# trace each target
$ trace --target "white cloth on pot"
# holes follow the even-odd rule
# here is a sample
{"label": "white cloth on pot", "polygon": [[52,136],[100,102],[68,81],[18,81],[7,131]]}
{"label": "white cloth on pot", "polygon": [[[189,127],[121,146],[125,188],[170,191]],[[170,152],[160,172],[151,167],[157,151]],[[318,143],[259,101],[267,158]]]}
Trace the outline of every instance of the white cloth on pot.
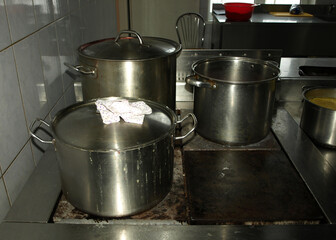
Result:
{"label": "white cloth on pot", "polygon": [[144,101],[130,102],[125,99],[98,99],[95,103],[98,110],[100,114],[104,124],[110,124],[115,122],[119,122],[121,117],[125,122],[131,123],[143,124],[145,114],[152,114],[152,110]]}

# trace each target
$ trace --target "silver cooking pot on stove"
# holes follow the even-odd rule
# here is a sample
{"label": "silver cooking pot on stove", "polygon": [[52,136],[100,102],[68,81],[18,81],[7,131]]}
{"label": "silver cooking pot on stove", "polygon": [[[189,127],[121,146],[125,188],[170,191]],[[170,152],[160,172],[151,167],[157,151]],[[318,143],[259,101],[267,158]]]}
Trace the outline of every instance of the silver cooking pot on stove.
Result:
{"label": "silver cooking pot on stove", "polygon": [[[190,135],[195,128],[197,122],[194,114],[189,114],[179,122],[173,111],[164,105],[147,100],[143,100],[152,110],[152,114],[146,115],[142,125],[127,123],[123,121],[106,125],[102,121],[100,114],[96,110],[95,101],[74,104],[58,112],[50,124],[38,118],[30,128],[31,136],[44,143],[53,144],[56,152],[59,165],[63,193],[68,201],[77,208],[90,214],[108,217],[117,217],[135,214],[151,208],[161,201],[169,192],[172,184],[174,157],[174,140],[183,139]],[[50,127],[54,139],[50,141],[44,140],[34,134],[33,127],[38,121]],[[189,117],[193,119],[194,125],[190,131],[183,136],[175,136],[175,126]],[[126,98],[132,102],[140,99]]]}
{"label": "silver cooking pot on stove", "polygon": [[78,72],[82,75],[82,92],[84,101],[92,99],[113,96],[142,98],[147,99],[161,103],[175,110],[176,82],[176,58],[182,49],[180,44],[172,40],[161,38],[140,36],[137,32],[128,30],[126,31],[121,31],[116,38],[108,38],[95,41],[81,45],[78,49],[79,65],[73,65],[65,63],[66,66]]}
{"label": "silver cooking pot on stove", "polygon": [[266,137],[270,130],[273,106],[275,99],[275,95],[276,81],[280,73],[279,68],[272,62],[256,59],[241,57],[214,57],[216,58],[203,59],[196,62],[192,65],[194,75],[186,77],[186,82],[195,87],[194,96],[194,112],[198,121],[196,131],[202,136],[218,143],[234,145],[244,145],[254,143],[259,141]]}
{"label": "silver cooking pot on stove", "polygon": [[316,86],[314,87],[304,87],[302,95],[303,97],[303,106],[300,123],[300,127],[304,130],[306,134],[319,144],[326,147],[332,148],[336,148],[336,110],[331,108],[327,108],[319,105],[313,102],[313,98],[325,98],[336,99],[336,87],[320,86]]}

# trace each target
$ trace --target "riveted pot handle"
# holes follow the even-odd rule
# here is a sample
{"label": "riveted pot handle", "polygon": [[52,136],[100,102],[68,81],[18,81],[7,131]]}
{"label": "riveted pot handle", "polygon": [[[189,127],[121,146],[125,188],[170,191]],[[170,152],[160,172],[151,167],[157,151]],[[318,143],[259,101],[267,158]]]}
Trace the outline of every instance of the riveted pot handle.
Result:
{"label": "riveted pot handle", "polygon": [[85,66],[79,65],[72,65],[68,63],[64,63],[64,65],[71,69],[84,75],[91,75],[95,76],[97,75],[96,71],[97,72],[96,68],[92,67]]}
{"label": "riveted pot handle", "polygon": [[32,130],[35,124],[38,122],[42,123],[48,127],[50,127],[50,125],[48,123],[41,119],[37,118],[31,125],[29,129],[29,134],[34,138],[43,143],[49,144],[53,144],[53,140],[49,141],[51,140],[44,140],[37,136]]}
{"label": "riveted pot handle", "polygon": [[123,34],[132,34],[136,35],[136,36],[138,39],[140,44],[142,45],[143,43],[143,41],[140,35],[140,34],[135,31],[131,30],[124,30],[123,32],[122,30],[116,38],[115,41],[116,42],[121,38],[119,37]]}
{"label": "riveted pot handle", "polygon": [[178,124],[182,123],[184,121],[188,118],[191,117],[193,120],[193,125],[192,129],[187,132],[184,136],[179,136],[174,138],[174,140],[181,140],[189,136],[196,128],[197,124],[197,120],[196,116],[192,113],[188,113],[184,118],[176,122]]}
{"label": "riveted pot handle", "polygon": [[214,82],[206,81],[202,81],[198,79],[196,75],[190,75],[192,76],[187,76],[185,81],[190,85],[197,87],[204,88],[210,88],[215,89],[217,87],[215,83]]}

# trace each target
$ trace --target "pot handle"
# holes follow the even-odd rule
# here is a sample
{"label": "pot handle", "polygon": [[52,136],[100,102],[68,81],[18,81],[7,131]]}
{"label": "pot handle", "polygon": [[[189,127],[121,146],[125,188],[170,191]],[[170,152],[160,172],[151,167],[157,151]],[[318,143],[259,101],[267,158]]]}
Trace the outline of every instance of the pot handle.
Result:
{"label": "pot handle", "polygon": [[51,127],[50,126],[48,123],[41,119],[37,118],[30,126],[29,130],[29,134],[34,138],[43,143],[49,144],[53,144],[53,140],[44,140],[39,137],[33,133],[32,129],[33,127],[36,123],[36,122],[40,122],[47,126],[47,127]]}
{"label": "pot handle", "polygon": [[92,67],[90,67],[79,65],[72,65],[68,63],[64,63],[64,65],[71,69],[84,75],[91,75],[95,76],[97,75],[96,72],[96,68]]}
{"label": "pot handle", "polygon": [[188,113],[184,118],[176,122],[178,124],[182,123],[184,121],[188,118],[191,117],[193,120],[193,125],[192,129],[183,136],[179,136],[174,138],[174,140],[181,140],[189,136],[196,128],[197,124],[197,120],[196,116],[192,113]]}
{"label": "pot handle", "polygon": [[140,35],[140,34],[135,31],[131,30],[124,30],[123,32],[122,30],[116,38],[115,41],[116,42],[121,38],[119,37],[123,34],[132,34],[136,35],[137,39],[138,38],[140,45],[143,45],[143,41]]}
{"label": "pot handle", "polygon": [[198,80],[196,75],[190,75],[192,76],[187,76],[185,82],[193,86],[203,88],[201,87],[206,88],[210,88],[215,89],[217,87],[215,83],[213,82],[208,81],[204,81]]}

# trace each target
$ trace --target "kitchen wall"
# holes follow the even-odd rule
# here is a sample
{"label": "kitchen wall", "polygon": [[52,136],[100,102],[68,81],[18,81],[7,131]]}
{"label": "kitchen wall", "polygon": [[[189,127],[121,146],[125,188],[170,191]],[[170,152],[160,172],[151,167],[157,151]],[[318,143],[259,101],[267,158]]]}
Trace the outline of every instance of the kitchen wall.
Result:
{"label": "kitchen wall", "polygon": [[178,40],[175,27],[177,18],[182,14],[188,12],[200,12],[200,0],[169,0],[171,1],[163,0],[130,0],[130,12],[131,28],[139,33],[144,36],[151,36],[167,38],[175,41],[179,41]]}
{"label": "kitchen wall", "polygon": [[[0,150],[1,154],[0,163],[0,223],[12,205],[29,177],[40,160],[44,150],[51,145],[37,144],[30,140],[28,128],[37,117],[50,121],[57,111],[75,102],[74,81],[67,72],[63,62],[76,63],[76,48],[83,43],[102,38],[116,36],[117,32],[117,17],[116,6],[117,0],[0,0],[0,94],[1,98],[0,105]],[[40,131],[41,137],[47,138],[47,135]]]}
{"label": "kitchen wall", "polygon": [[[160,37],[170,39],[178,42],[178,39],[176,31],[176,21],[180,15],[189,12],[195,12],[201,14],[206,21],[205,38],[204,48],[211,48],[212,16],[209,9],[210,5],[210,0],[173,0],[169,1],[163,0],[129,0],[130,6],[130,25],[131,29],[136,31],[143,36],[149,36]],[[127,7],[126,0],[119,0],[119,11],[124,13],[120,15],[120,21],[121,29],[127,29],[128,25],[127,14]]]}

